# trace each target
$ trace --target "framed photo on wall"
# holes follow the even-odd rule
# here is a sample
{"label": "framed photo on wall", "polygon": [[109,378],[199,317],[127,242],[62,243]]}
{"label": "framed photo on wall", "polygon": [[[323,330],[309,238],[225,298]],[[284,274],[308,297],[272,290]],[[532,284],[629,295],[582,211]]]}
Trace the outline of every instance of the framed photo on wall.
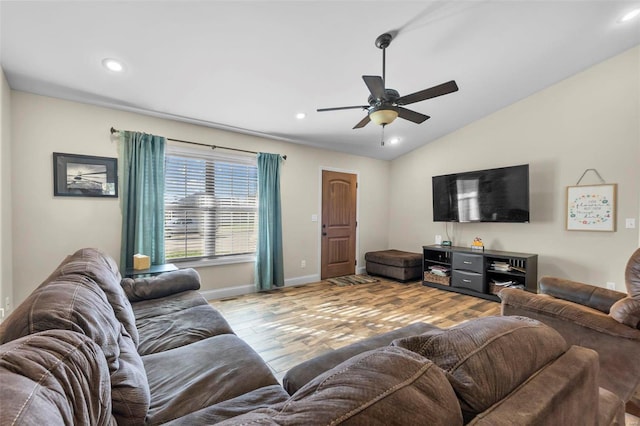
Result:
{"label": "framed photo on wall", "polygon": [[616,202],[617,184],[603,184],[597,185],[571,186],[567,187],[567,216],[566,218],[567,230],[574,231],[607,231],[611,232],[616,231]]}
{"label": "framed photo on wall", "polygon": [[82,155],[58,153],[53,152],[53,164],[54,196],[108,197],[118,197],[117,158],[101,157]]}

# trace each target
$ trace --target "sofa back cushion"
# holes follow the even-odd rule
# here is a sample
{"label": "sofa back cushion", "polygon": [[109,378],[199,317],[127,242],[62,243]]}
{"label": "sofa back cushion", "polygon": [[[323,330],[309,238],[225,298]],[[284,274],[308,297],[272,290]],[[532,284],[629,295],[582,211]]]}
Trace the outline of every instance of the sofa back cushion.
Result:
{"label": "sofa back cushion", "polygon": [[227,420],[219,425],[264,424],[284,425],[339,424],[370,425],[462,425],[462,418],[458,401],[442,370],[426,358],[398,347],[384,347],[357,355],[315,378],[300,389],[284,403],[261,409]]}
{"label": "sofa back cushion", "polygon": [[79,250],[72,255],[67,257],[53,273],[49,276],[48,281],[51,281],[63,276],[75,274],[85,276],[91,278],[100,288],[105,294],[109,303],[113,309],[115,316],[123,325],[125,329],[137,346],[139,342],[139,335],[136,327],[135,316],[132,309],[131,304],[124,291],[121,285],[121,276],[116,263],[112,258],[99,250],[94,248],[84,248]]}
{"label": "sofa back cushion", "polygon": [[640,300],[640,248],[638,248],[631,256],[627,263],[625,271],[625,283],[629,297],[634,298],[632,299]]}
{"label": "sofa back cushion", "polygon": [[136,345],[122,323],[117,319],[105,293],[90,274],[71,273],[67,274],[60,273],[62,266],[40,286],[21,304],[14,311],[0,326],[0,344],[8,342],[37,332],[49,330],[69,330],[86,335],[100,347],[110,372],[111,392],[113,414],[119,424],[143,423],[148,410],[150,399],[149,387],[141,357],[137,352]]}
{"label": "sofa back cushion", "polygon": [[434,330],[419,336],[396,340],[393,344],[413,351],[431,360],[445,371],[448,379],[459,398],[465,421],[468,421],[506,396],[538,370],[555,359],[567,350],[567,344],[558,332],[538,321],[523,317],[487,317],[470,321],[446,330]]}
{"label": "sofa back cushion", "polygon": [[105,358],[100,349],[92,340],[82,334],[64,330],[50,330],[23,337],[0,346],[0,399],[2,403],[2,424],[23,425],[40,425],[51,424],[102,425],[115,424],[111,411],[109,372]]}

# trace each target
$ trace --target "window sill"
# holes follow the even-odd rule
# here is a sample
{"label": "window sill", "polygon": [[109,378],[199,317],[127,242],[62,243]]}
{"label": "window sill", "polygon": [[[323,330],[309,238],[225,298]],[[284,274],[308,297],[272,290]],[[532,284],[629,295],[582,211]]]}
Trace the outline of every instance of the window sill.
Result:
{"label": "window sill", "polygon": [[168,260],[166,261],[175,264],[179,268],[196,268],[213,266],[255,262],[256,258],[255,255],[240,255],[236,256],[230,256],[214,259],[208,259],[188,261],[174,261]]}

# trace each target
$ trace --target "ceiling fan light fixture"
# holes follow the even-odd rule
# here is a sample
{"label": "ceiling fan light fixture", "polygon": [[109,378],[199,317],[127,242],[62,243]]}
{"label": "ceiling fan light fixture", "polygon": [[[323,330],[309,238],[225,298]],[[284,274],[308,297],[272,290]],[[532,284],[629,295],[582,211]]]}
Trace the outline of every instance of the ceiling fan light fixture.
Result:
{"label": "ceiling fan light fixture", "polygon": [[372,122],[378,125],[387,125],[393,122],[398,116],[398,111],[394,109],[378,109],[369,113],[369,117]]}

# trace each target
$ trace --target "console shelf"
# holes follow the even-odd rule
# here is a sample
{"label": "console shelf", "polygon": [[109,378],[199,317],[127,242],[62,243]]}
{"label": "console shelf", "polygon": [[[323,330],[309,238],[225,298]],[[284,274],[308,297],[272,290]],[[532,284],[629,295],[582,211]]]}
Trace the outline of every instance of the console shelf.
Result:
{"label": "console shelf", "polygon": [[461,247],[450,247],[435,245],[423,246],[423,285],[474,296],[490,300],[499,301],[497,294],[502,287],[509,286],[515,286],[529,292],[537,293],[537,255],[533,254],[488,250],[482,251]]}

